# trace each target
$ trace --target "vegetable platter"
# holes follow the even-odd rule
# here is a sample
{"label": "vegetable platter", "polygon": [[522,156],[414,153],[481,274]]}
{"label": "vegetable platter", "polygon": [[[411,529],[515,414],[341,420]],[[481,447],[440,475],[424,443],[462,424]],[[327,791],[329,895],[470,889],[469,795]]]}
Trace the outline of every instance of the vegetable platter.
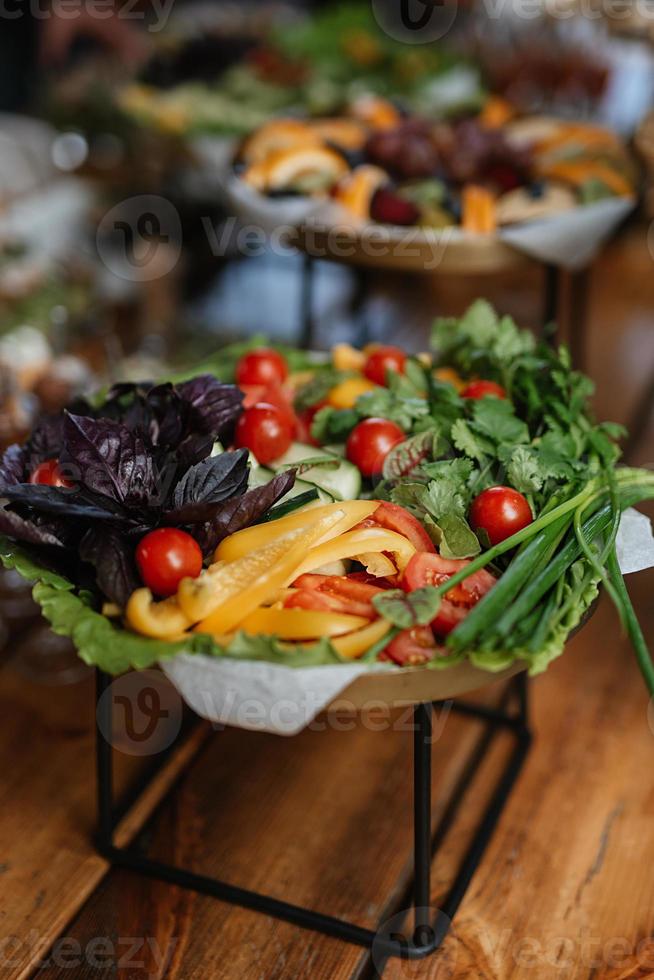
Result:
{"label": "vegetable platter", "polygon": [[222,350],[194,376],[163,383],[123,384],[39,422],[26,443],[8,448],[0,466],[2,562],[34,582],[34,595],[56,632],[71,636],[82,659],[112,674],[161,664],[196,711],[237,724],[243,700],[255,696],[268,707],[283,700],[301,708],[290,726],[272,723],[273,729],[295,731],[352,684],[359,705],[367,681],[391,701],[443,698],[523,668],[536,675],[563,651],[569,634],[585,619],[602,586],[613,599],[650,691],[654,694],[654,669],[619,568],[654,566],[650,525],[626,510],[654,496],[654,474],[619,464],[619,426],[594,421],[587,406],[593,383],[571,368],[566,349],[553,350],[479,300],[461,319],[436,321],[430,352],[409,357],[397,348],[373,345],[361,351],[339,344],[327,358],[263,347],[257,340]]}

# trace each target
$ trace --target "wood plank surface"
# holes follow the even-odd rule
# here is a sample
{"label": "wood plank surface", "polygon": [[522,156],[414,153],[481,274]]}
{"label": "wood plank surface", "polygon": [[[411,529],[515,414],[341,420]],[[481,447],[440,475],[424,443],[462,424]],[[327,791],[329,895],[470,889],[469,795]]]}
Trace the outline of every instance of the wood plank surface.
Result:
{"label": "wood plank surface", "polygon": [[[644,978],[654,972],[654,879],[649,858],[654,851],[653,791],[650,775],[654,739],[652,718],[627,642],[620,638],[611,604],[604,600],[593,620],[549,673],[532,683],[536,740],[523,774],[441,954],[423,963],[387,962],[384,978],[503,978]],[[371,732],[359,727],[353,732],[307,732],[292,740],[233,732],[216,735],[155,821],[147,838],[151,854],[371,926],[408,905],[403,891],[409,876],[410,834],[409,736],[404,732]],[[376,976],[370,956],[359,949],[217,901],[117,871],[112,872],[67,931],[82,951],[101,937],[126,958],[128,938],[139,938],[139,954],[123,959],[124,977],[154,976],[178,979],[299,978],[326,980]],[[507,739],[498,743],[465,798],[463,809],[434,865],[432,904],[437,907],[506,753]],[[434,791],[438,809],[476,735],[477,726],[450,714],[434,750]],[[652,576],[631,584],[646,629],[654,630],[654,610],[650,601]],[[106,974],[106,966],[80,961],[76,978],[99,978]],[[64,979],[68,969],[51,963],[38,976]]]}

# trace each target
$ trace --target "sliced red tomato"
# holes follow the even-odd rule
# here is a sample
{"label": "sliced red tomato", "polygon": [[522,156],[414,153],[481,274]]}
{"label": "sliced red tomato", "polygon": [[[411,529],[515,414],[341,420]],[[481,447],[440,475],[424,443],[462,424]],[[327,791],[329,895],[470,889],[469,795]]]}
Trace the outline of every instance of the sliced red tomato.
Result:
{"label": "sliced red tomato", "polygon": [[365,570],[360,571],[352,572],[348,573],[347,578],[352,581],[356,581],[371,585],[384,590],[392,589],[397,587],[396,575],[392,580],[387,577],[378,577],[374,576]]}
{"label": "sliced red tomato", "polygon": [[306,574],[301,576],[293,583],[298,592],[286,599],[284,605],[288,608],[329,609],[373,619],[377,614],[372,603],[372,598],[383,591],[383,588],[359,581],[348,576],[331,576],[316,574]]}
{"label": "sliced red tomato", "polygon": [[432,631],[429,626],[421,626],[405,630],[398,634],[378,656],[379,661],[389,661],[401,666],[418,666],[426,663],[442,653],[442,649],[437,644]]}
{"label": "sliced red tomato", "polygon": [[405,509],[399,505],[388,502],[382,502],[375,512],[358,525],[358,527],[382,527],[400,533],[412,543],[418,552],[435,552],[435,547],[431,539],[418,520]]}
{"label": "sliced red tomato", "polygon": [[[487,570],[481,569],[470,576],[445,594],[437,615],[431,624],[433,631],[440,636],[447,635],[465,618],[470,610],[493,586],[497,580]],[[428,585],[439,586],[470,564],[469,560],[448,560],[437,554],[417,553],[409,562],[404,572],[401,582],[402,587],[407,593]]]}

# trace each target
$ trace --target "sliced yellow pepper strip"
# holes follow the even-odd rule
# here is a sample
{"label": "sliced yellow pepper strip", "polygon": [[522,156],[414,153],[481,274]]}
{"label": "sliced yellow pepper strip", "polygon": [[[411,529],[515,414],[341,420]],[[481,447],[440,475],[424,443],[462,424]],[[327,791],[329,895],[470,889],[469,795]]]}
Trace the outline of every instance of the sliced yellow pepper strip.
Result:
{"label": "sliced yellow pepper strip", "polygon": [[319,544],[311,549],[295,572],[293,579],[339,559],[356,557],[371,552],[389,552],[394,554],[398,569],[402,572],[415,553],[415,548],[404,536],[393,531],[380,528],[364,528],[351,531],[331,540]]}
{"label": "sliced yellow pepper strip", "polygon": [[301,609],[284,609],[260,608],[251,613],[238,624],[237,628],[251,634],[275,635],[282,639],[293,640],[311,640],[324,636],[339,636],[358,630],[370,621],[363,617],[325,611],[316,611]]}
{"label": "sliced yellow pepper strip", "polygon": [[353,408],[360,396],[377,388],[373,382],[363,377],[347,378],[341,382],[329,391],[327,398],[328,404],[333,407],[339,409]]}
{"label": "sliced yellow pepper strip", "polygon": [[162,601],[155,601],[150,590],[146,588],[139,588],[132,593],[127,603],[126,616],[129,625],[134,631],[143,635],[159,639],[171,639],[176,638],[185,632],[190,626],[191,622],[180,607],[175,596]]}
{"label": "sliced yellow pepper strip", "polygon": [[[209,576],[209,590],[201,588],[194,595],[201,594],[202,603],[194,603],[193,585],[199,583],[199,579],[183,580],[178,593],[181,605],[185,610],[202,608],[210,610],[195,629],[199,632],[224,634],[229,632],[248,615],[276,594],[277,590],[295,577],[294,573],[308,549],[343,518],[343,510],[333,508],[330,513],[315,521],[309,528],[301,527],[277,538],[259,550],[223,567],[213,576]],[[213,597],[207,601],[202,593],[211,592],[213,587]]]}
{"label": "sliced yellow pepper strip", "polygon": [[338,510],[344,514],[339,522],[329,526],[329,531],[325,533],[325,540],[349,530],[374,512],[379,507],[379,501],[353,500],[311,507],[296,511],[283,518],[244,529],[233,534],[220,543],[215,553],[215,560],[231,562],[258,550],[283,534],[300,528],[307,527]]}
{"label": "sliced yellow pepper strip", "polygon": [[339,343],[333,346],[331,353],[334,368],[339,371],[350,371],[348,370],[362,371],[365,364],[366,357],[364,353],[347,343]]}
{"label": "sliced yellow pepper strip", "polygon": [[396,574],[397,570],[392,561],[384,554],[380,552],[367,552],[355,556],[356,560],[360,562],[366,569],[369,574],[377,578],[391,576]]}
{"label": "sliced yellow pepper strip", "polygon": [[378,619],[358,631],[331,640],[331,644],[340,656],[350,659],[357,659],[367,652],[371,646],[382,639],[391,630],[391,625],[386,619]]}

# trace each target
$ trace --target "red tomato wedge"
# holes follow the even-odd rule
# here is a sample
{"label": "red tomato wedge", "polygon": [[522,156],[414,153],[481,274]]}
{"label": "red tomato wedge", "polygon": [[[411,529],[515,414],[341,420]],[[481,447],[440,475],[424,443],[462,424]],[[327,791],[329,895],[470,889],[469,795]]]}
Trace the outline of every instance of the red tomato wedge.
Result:
{"label": "red tomato wedge", "polygon": [[358,527],[382,527],[397,532],[407,538],[414,546],[418,552],[435,552],[435,547],[431,539],[418,520],[405,509],[399,505],[383,501],[374,513],[359,524]]}
{"label": "red tomato wedge", "polygon": [[[445,636],[459,624],[473,607],[495,584],[496,580],[487,570],[483,569],[474,573],[445,594],[437,615],[430,625],[437,636]],[[402,587],[407,593],[428,585],[439,586],[470,564],[469,560],[448,560],[436,554],[417,553],[409,562],[404,572],[401,582]]]}
{"label": "red tomato wedge", "polygon": [[384,591],[382,588],[368,584],[346,576],[331,576],[316,574],[303,574],[293,584],[298,591],[284,601],[285,608],[326,609],[362,616],[372,619],[377,615],[371,600],[374,596]]}
{"label": "red tomato wedge", "polygon": [[437,644],[432,631],[429,626],[420,626],[405,630],[398,634],[378,656],[379,661],[389,661],[401,666],[418,666],[424,664],[433,659],[443,651]]}

